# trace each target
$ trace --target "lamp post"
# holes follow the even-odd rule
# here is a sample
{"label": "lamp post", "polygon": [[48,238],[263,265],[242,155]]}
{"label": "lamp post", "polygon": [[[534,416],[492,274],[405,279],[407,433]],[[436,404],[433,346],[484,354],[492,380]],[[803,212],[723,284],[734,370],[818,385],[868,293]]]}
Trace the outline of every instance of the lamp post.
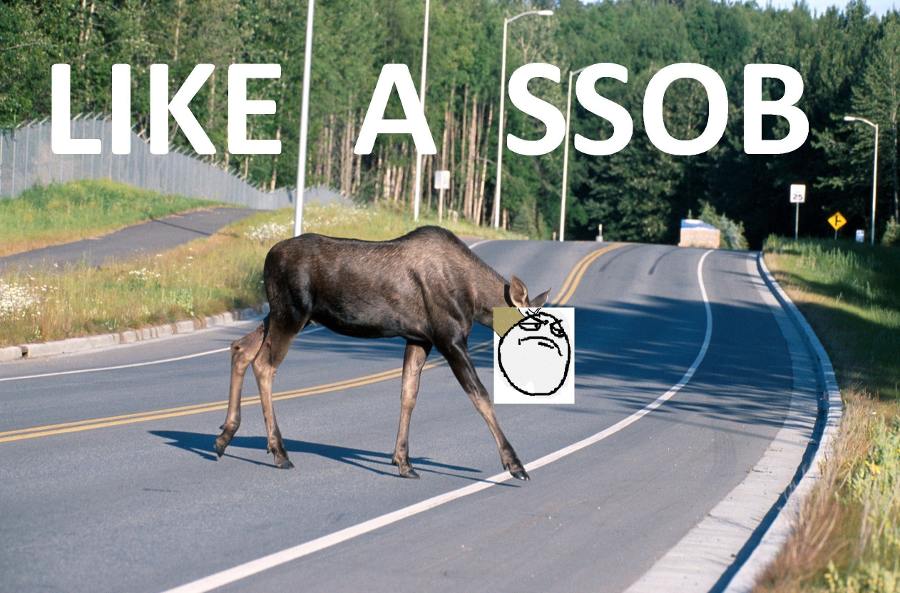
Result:
{"label": "lamp post", "polygon": [[304,58],[304,75],[302,89],[302,98],[300,122],[296,198],[295,203],[294,236],[299,236],[302,232],[302,221],[305,184],[305,176],[307,145],[308,123],[309,91],[311,72],[312,46],[314,11],[315,0],[308,0],[308,8]]}
{"label": "lamp post", "polygon": [[[424,104],[426,81],[428,41],[429,27],[430,0],[425,0],[425,7],[422,56],[420,87],[419,91],[420,97],[420,102],[424,113]],[[414,221],[418,221],[420,208],[421,194],[421,178],[422,156],[417,149],[416,154],[414,209]]]}
{"label": "lamp post", "polygon": [[561,189],[560,221],[559,228],[559,241],[564,241],[564,236],[565,222],[568,168],[569,143],[570,133],[571,102],[573,77],[587,67],[583,67],[577,70],[569,72],[568,81],[566,117],[566,125],[563,158],[562,184]]}
{"label": "lamp post", "polygon": [[861,117],[848,115],[844,117],[844,121],[849,122],[861,122],[870,126],[874,129],[874,149],[873,168],[872,191],[871,221],[870,230],[870,244],[875,245],[875,224],[876,208],[877,186],[878,152],[879,128],[878,124]]}
{"label": "lamp post", "polygon": [[493,228],[499,228],[500,220],[500,206],[502,175],[502,159],[504,144],[504,120],[506,76],[506,54],[508,35],[508,25],[518,19],[529,15],[552,16],[553,10],[537,10],[524,12],[513,17],[504,19],[502,42],[501,72],[500,105],[498,128],[497,169],[496,175],[493,220]]}

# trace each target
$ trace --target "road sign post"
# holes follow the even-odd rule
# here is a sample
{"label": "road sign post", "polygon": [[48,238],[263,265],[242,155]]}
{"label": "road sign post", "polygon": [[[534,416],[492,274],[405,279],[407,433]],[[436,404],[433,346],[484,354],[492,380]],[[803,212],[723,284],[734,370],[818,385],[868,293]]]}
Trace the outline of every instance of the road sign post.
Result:
{"label": "road sign post", "polygon": [[794,240],[797,241],[798,237],[799,223],[799,202],[795,204],[795,225]]}
{"label": "road sign post", "polygon": [[806,186],[803,184],[792,184],[790,187],[790,202],[795,204],[795,231],[794,236],[795,242],[798,238],[799,222],[799,205],[805,202],[806,190]]}
{"label": "road sign post", "polygon": [[450,170],[439,170],[435,171],[434,180],[434,187],[439,191],[438,212],[439,222],[442,222],[444,205],[444,191],[450,187]]}

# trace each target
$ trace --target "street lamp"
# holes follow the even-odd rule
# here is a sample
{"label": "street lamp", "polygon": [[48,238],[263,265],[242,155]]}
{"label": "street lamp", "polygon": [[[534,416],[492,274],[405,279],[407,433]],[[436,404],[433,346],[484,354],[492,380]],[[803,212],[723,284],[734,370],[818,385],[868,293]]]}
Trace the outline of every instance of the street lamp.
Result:
{"label": "street lamp", "polygon": [[508,25],[518,19],[529,15],[550,16],[554,14],[552,10],[538,10],[524,12],[513,17],[504,19],[502,43],[501,74],[500,99],[500,106],[498,126],[497,170],[496,175],[493,220],[493,228],[499,228],[500,220],[500,205],[502,174],[502,159],[504,144],[504,121],[506,74],[506,53],[508,34]]}
{"label": "street lamp", "polygon": [[873,170],[872,193],[871,221],[870,236],[870,241],[871,245],[875,245],[875,224],[876,208],[877,186],[878,145],[879,127],[876,123],[861,117],[848,115],[843,118],[845,122],[861,122],[871,126],[874,130],[874,149]]}
{"label": "street lamp", "polygon": [[[421,75],[421,79],[419,92],[420,96],[420,102],[424,113],[424,102],[426,81],[427,61],[430,3],[430,0],[425,0],[425,7]],[[414,209],[414,221],[418,221],[419,217],[421,194],[421,177],[422,157],[421,153],[417,150],[416,155]]]}
{"label": "street lamp", "polygon": [[567,96],[566,119],[566,126],[564,146],[561,197],[559,232],[559,241],[564,241],[567,185],[568,163],[570,128],[571,104],[572,87],[573,77],[587,67],[583,67],[577,70],[569,72]]}
{"label": "street lamp", "polygon": [[302,232],[302,221],[305,184],[305,176],[307,145],[308,123],[309,91],[310,84],[314,11],[314,0],[308,0],[308,8],[304,58],[304,75],[302,89],[302,98],[299,140],[298,163],[294,226],[294,236],[299,236]]}

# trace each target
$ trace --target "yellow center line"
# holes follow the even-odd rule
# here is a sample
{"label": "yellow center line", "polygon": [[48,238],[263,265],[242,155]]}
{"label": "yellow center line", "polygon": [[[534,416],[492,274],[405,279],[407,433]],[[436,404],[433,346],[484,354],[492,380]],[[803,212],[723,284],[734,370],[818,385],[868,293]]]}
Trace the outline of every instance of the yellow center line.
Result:
{"label": "yellow center line", "polygon": [[[0,443],[4,443],[123,425],[198,414],[227,409],[227,401],[217,401],[113,416],[31,427],[0,432]],[[327,393],[361,387],[401,377],[402,367],[377,373],[299,389],[274,393],[273,400],[285,400]],[[566,278],[560,291],[560,297],[552,304],[559,306],[565,305],[573,295],[591,263],[606,253],[621,246],[621,244],[614,244],[594,251],[584,257],[575,265]],[[470,352],[483,351],[491,345],[492,339],[470,348]],[[242,398],[241,406],[259,403],[259,395]],[[427,370],[446,365],[444,360],[427,363],[422,370]]]}
{"label": "yellow center line", "polygon": [[624,244],[615,243],[594,251],[583,258],[574,267],[565,281],[557,299],[554,304],[556,306],[563,306],[570,300],[585,274],[589,266],[601,256],[613,250],[620,248]]}

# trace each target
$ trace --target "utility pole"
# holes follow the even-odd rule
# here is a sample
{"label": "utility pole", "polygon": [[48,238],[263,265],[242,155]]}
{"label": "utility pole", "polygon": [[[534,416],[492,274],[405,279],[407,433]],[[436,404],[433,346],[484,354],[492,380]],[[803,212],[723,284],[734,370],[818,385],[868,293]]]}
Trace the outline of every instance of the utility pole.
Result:
{"label": "utility pole", "polygon": [[315,0],[308,0],[308,8],[304,60],[304,75],[302,89],[302,99],[299,138],[299,145],[295,205],[294,236],[299,236],[302,232],[302,223],[305,183],[308,125],[309,97],[309,90],[311,75],[311,68],[314,10]]}
{"label": "utility pole", "polygon": [[874,129],[874,151],[873,164],[872,187],[871,221],[870,232],[870,244],[874,246],[875,242],[875,228],[877,189],[878,150],[879,138],[879,125],[867,119],[861,117],[848,115],[844,117],[844,121],[851,122],[860,122],[870,126]]}
{"label": "utility pole", "polygon": [[574,71],[570,71],[568,78],[567,103],[566,106],[566,128],[564,145],[561,196],[559,233],[559,241],[564,241],[565,224],[566,204],[568,176],[569,140],[570,140],[571,110],[572,86],[574,76],[584,70],[586,66]]}
{"label": "utility pole", "polygon": [[500,104],[498,123],[498,134],[497,165],[493,211],[493,228],[499,228],[500,224],[502,173],[502,161],[504,145],[504,138],[506,79],[506,61],[508,34],[508,25],[518,19],[528,15],[553,16],[553,10],[537,10],[524,12],[513,17],[504,19],[501,55],[501,71]]}
{"label": "utility pole", "polygon": [[[424,115],[427,65],[429,26],[430,0],[425,0],[425,8],[422,59],[421,70],[420,89],[419,89],[421,103]],[[422,167],[422,155],[416,149],[415,185],[414,194],[414,221],[418,221],[420,212]]]}

